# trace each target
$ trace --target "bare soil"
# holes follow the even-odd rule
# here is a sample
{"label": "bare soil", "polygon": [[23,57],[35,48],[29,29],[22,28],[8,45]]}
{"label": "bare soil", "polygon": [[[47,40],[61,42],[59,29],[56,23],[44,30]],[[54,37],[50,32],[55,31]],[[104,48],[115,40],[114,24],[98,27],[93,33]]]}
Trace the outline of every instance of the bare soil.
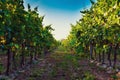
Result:
{"label": "bare soil", "polygon": [[[39,62],[37,64],[33,64],[30,68],[24,71],[17,76],[16,76],[14,80],[115,80],[111,78],[111,74],[108,74],[104,69],[100,69],[94,64],[90,63],[90,61],[86,59],[74,59],[75,54],[70,54],[68,55],[67,53],[67,55],[63,53],[62,54],[55,53],[48,55],[44,58],[37,61]],[[85,77],[89,76],[89,78],[88,79]],[[90,77],[90,76],[94,77],[93,79],[91,78]],[[69,56],[70,57],[65,57],[65,56]],[[73,56],[73,60],[72,58]],[[89,75],[86,75],[87,74]]]}

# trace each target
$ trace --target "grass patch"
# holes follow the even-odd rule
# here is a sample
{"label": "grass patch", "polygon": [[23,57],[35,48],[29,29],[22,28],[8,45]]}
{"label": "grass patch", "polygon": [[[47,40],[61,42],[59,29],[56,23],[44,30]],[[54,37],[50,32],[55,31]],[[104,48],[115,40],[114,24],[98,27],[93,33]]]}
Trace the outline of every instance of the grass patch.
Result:
{"label": "grass patch", "polygon": [[93,75],[89,72],[85,72],[84,75],[84,76],[83,80],[95,80],[95,76]]}
{"label": "grass patch", "polygon": [[36,69],[31,70],[33,71],[31,75],[29,76],[34,78],[38,77],[42,77],[41,76],[44,72],[45,70],[43,68],[39,69],[36,68]]}
{"label": "grass patch", "polygon": [[4,72],[5,70],[5,66],[4,68],[3,64],[0,63],[0,74]]}
{"label": "grass patch", "polygon": [[114,79],[112,80],[118,80],[118,77],[115,75],[113,75],[110,77]]}

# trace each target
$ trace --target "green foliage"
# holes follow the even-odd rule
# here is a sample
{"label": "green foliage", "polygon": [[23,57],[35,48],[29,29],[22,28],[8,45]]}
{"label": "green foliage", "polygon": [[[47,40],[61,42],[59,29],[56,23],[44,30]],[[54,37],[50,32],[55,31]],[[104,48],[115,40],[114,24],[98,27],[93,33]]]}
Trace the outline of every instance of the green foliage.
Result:
{"label": "green foliage", "polygon": [[[28,3],[28,11],[24,10],[23,1],[23,0],[14,2],[12,0],[8,0],[0,2],[1,6],[0,7],[1,12],[0,15],[2,20],[1,24],[0,33],[0,43],[9,48],[11,47],[15,47],[20,49],[21,44],[23,44],[23,43],[27,45],[27,46],[31,46],[38,47],[36,46],[42,47],[40,46],[48,47],[49,50],[51,46],[52,48],[56,46],[57,45],[55,45],[57,41],[55,41],[55,40],[51,33],[51,30],[53,30],[51,26],[52,25],[49,25],[45,27],[43,27],[42,21],[43,23],[44,16],[39,16],[38,9],[36,6],[33,10],[32,10],[30,5]],[[4,42],[2,41],[5,40]]]}
{"label": "green foliage", "polygon": [[83,80],[95,80],[95,76],[94,76],[90,73],[89,72],[85,72]]}
{"label": "green foliage", "polygon": [[0,74],[5,71],[5,69],[3,65],[3,64],[0,63]]}
{"label": "green foliage", "polygon": [[[119,42],[120,34],[120,16],[119,18],[120,3],[116,3],[119,1],[117,0],[111,0],[105,1],[107,0],[100,1],[102,0],[97,0],[97,2],[93,2],[93,0],[90,0],[92,4],[91,8],[86,10],[80,11],[83,15],[83,17],[78,21],[77,21],[75,25],[71,25],[71,30],[70,34],[66,40],[65,44],[64,45],[70,48],[72,48],[73,51],[74,49],[76,53],[86,53],[90,50],[89,49],[91,43],[95,48],[97,53],[100,52],[104,51],[105,53],[109,51],[108,50],[110,46],[111,43],[113,45],[111,46],[118,45],[119,45],[120,41]],[[104,5],[104,9],[103,7]]]}
{"label": "green foliage", "polygon": [[[3,0],[1,1],[0,2],[0,49],[1,47],[4,48],[2,49],[7,51],[9,48],[10,52],[10,59],[12,58],[11,53],[14,52],[16,53],[15,58],[15,59],[18,58],[21,60],[21,63],[19,64],[23,65],[22,62],[24,63],[25,58],[29,57],[27,56],[31,57],[31,63],[35,55],[41,54],[43,51],[44,55],[47,51],[47,53],[55,49],[57,45],[57,41],[55,39],[52,34],[53,29],[54,30],[51,26],[52,25],[44,26],[43,27],[42,21],[43,23],[44,16],[39,15],[38,8],[39,7],[32,8],[28,3],[28,10],[24,9],[24,4],[23,6],[24,0],[15,0],[17,1],[11,0]],[[10,67],[11,66],[6,66],[9,67]],[[12,63],[11,61],[10,63]],[[7,68],[9,69],[11,68]]]}
{"label": "green foliage", "polygon": [[115,80],[118,80],[118,77],[115,75],[110,76]]}

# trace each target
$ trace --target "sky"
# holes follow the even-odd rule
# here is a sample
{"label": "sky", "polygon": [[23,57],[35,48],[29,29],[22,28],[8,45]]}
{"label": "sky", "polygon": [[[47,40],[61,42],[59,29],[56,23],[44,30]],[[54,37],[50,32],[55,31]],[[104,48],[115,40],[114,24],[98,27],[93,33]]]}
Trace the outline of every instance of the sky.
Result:
{"label": "sky", "polygon": [[59,40],[67,38],[67,36],[68,36],[71,29],[71,28],[70,24],[74,24],[83,16],[80,13],[80,11],[84,9],[89,8],[91,4],[89,0],[24,0],[24,2],[25,8],[29,2],[29,4],[30,4],[33,9],[34,7],[38,6],[39,14],[43,16],[44,14],[45,16],[43,23],[45,25],[47,25],[52,24],[52,28],[56,29],[52,32],[52,33],[55,38],[55,39]]}

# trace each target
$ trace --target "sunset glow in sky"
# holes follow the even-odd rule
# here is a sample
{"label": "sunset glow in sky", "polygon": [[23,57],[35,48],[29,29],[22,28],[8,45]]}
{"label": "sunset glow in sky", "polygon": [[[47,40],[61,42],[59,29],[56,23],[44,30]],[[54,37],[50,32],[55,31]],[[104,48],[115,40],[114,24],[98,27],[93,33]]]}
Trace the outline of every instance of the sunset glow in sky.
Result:
{"label": "sunset glow in sky", "polygon": [[52,32],[54,36],[57,40],[64,39],[68,36],[69,33],[71,28],[70,25],[71,24],[75,24],[77,20],[78,21],[81,17],[82,15],[80,14],[80,10],[82,10],[86,8],[90,7],[91,4],[89,0],[25,0],[24,3],[25,1],[24,5],[27,6],[28,2],[32,7],[33,8],[37,6],[38,6],[40,15],[45,15],[44,21],[43,24],[46,25],[52,24],[52,27],[56,30]]}

